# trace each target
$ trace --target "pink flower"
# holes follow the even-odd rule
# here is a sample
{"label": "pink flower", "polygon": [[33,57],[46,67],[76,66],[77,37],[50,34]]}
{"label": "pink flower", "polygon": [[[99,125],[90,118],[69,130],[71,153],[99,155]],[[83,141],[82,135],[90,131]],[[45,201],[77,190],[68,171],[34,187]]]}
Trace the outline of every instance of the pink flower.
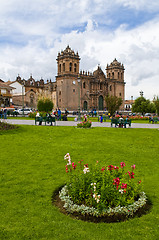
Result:
{"label": "pink flower", "polygon": [[120,164],[122,169],[125,165],[126,166],[124,162],[121,162]]}
{"label": "pink flower", "polygon": [[135,165],[133,165],[130,167],[134,170],[135,169]]}
{"label": "pink flower", "polygon": [[114,169],[117,170],[120,168],[116,166],[115,167],[114,165]]}

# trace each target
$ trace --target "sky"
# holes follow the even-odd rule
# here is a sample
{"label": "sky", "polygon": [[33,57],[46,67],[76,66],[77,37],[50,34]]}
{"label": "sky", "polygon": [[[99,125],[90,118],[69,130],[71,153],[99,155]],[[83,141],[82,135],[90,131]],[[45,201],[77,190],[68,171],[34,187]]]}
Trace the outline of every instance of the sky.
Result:
{"label": "sky", "polygon": [[107,64],[110,64],[115,58],[120,62],[124,64],[125,70],[125,99],[131,99],[131,95],[135,99],[140,96],[140,91],[142,90],[145,98],[152,100],[155,95],[159,96],[159,1],[155,0],[151,1],[147,0],[48,0],[0,0],[0,79],[7,81],[14,81],[19,74],[22,78],[27,79],[32,75],[35,80],[39,80],[42,78],[46,81],[48,78],[54,81],[57,73],[57,66],[56,59],[58,52],[65,49],[68,44],[74,52],[78,52],[81,59],[80,64],[80,70],[94,72],[99,64],[104,72]]}

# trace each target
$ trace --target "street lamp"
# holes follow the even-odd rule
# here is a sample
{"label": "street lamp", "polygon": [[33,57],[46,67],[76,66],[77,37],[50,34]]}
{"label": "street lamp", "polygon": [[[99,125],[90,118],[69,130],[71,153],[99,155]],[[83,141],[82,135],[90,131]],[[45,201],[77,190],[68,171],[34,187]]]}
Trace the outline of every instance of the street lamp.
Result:
{"label": "street lamp", "polygon": [[78,104],[78,121],[80,121],[80,77],[77,78],[78,84],[78,101],[79,99]]}
{"label": "street lamp", "polygon": [[88,115],[89,113],[89,90],[87,90],[88,103],[87,105]]}
{"label": "street lamp", "polygon": [[140,96],[143,97],[143,91],[141,89],[140,94]]}
{"label": "street lamp", "polygon": [[22,104],[23,114],[23,118],[24,116],[24,81],[22,84]]}

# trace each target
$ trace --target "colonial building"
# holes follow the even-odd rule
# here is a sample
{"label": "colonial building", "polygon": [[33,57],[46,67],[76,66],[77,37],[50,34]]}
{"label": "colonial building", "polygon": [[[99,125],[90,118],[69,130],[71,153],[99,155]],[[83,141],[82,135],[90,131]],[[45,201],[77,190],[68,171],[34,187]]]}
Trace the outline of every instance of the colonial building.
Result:
{"label": "colonial building", "polygon": [[55,107],[56,107],[56,83],[49,80],[48,79],[46,83],[45,84],[43,79],[36,81],[35,80],[31,75],[28,80],[22,79],[18,74],[18,76],[15,81],[9,83],[11,87],[14,87],[13,94],[13,104],[17,106],[25,106],[33,108],[37,108],[37,104],[38,96],[41,95],[46,95],[51,98],[53,102]]}
{"label": "colonial building", "polygon": [[44,94],[51,97],[54,104],[54,109],[59,108],[63,110],[67,109],[71,111],[77,111],[77,109],[86,110],[90,110],[94,108],[97,110],[102,110],[106,108],[105,101],[105,96],[110,95],[121,97],[123,99],[123,103],[119,110],[124,109],[125,84],[124,79],[124,66],[119,62],[115,59],[112,63],[106,65],[105,74],[99,65],[93,73],[86,71],[80,71],[80,58],[78,52],[75,53],[68,45],[65,50],[58,53],[57,59],[57,75],[55,80],[53,83],[50,79],[45,83],[43,79],[36,81],[32,76],[27,80],[23,79],[18,75],[15,82],[10,82],[9,86],[14,88],[13,93],[13,101],[14,105],[25,106],[35,108],[37,107],[37,101],[39,94]]}
{"label": "colonial building", "polygon": [[0,107],[7,107],[11,105],[12,105],[12,90],[15,88],[8,86],[9,85],[4,82],[4,81],[0,79]]}
{"label": "colonial building", "polygon": [[123,99],[123,103],[120,109],[124,109],[125,84],[124,79],[124,66],[115,59],[111,64],[106,66],[106,75],[102,70],[100,66],[92,73],[83,71],[79,71],[80,58],[78,52],[76,54],[68,45],[65,50],[58,53],[57,60],[57,70],[58,68],[56,79],[56,93],[57,107],[63,110],[66,108],[69,110],[76,110],[79,108],[85,110],[96,108],[98,110],[102,110],[106,108],[105,101],[104,102],[105,96],[110,95],[121,97]]}

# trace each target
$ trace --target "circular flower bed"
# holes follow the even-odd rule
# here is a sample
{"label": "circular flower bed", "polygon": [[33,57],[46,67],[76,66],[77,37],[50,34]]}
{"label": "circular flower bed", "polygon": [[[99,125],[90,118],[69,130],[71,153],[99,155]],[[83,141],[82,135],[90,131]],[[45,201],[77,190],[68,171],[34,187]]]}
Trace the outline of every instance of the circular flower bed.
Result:
{"label": "circular flower bed", "polygon": [[66,184],[61,190],[59,193],[59,199],[60,197],[61,201],[64,201],[64,207],[68,213],[79,213],[83,215],[87,214],[90,215],[97,217],[104,217],[113,215],[117,214],[121,214],[127,216],[133,216],[135,212],[136,212],[141,208],[146,205],[146,202],[147,198],[145,193],[143,192],[141,192],[137,201],[136,201],[132,204],[125,206],[118,206],[113,208],[109,207],[108,209],[102,209],[102,211],[93,207],[86,206],[82,204],[83,205],[79,205],[75,204],[74,203],[71,199],[71,198],[68,194],[68,189]]}
{"label": "circular flower bed", "polygon": [[85,116],[81,119],[83,119],[82,122],[81,122],[77,124],[77,128],[91,128],[92,122],[89,120],[88,119],[86,115],[83,115]]}
{"label": "circular flower bed", "polygon": [[82,216],[79,218],[86,220],[86,219],[91,220],[95,218],[96,223],[101,220],[108,222],[121,221],[140,213],[140,214],[148,208],[147,205],[148,204],[146,195],[143,191],[142,183],[140,179],[137,178],[135,171],[136,166],[134,165],[131,166],[131,171],[128,171],[125,163],[121,161],[120,167],[111,165],[101,167],[97,160],[94,167],[83,164],[83,159],[76,164],[72,162],[69,153],[67,153],[64,158],[67,162],[66,168],[66,172],[68,176],[67,182],[65,186],[63,186],[58,195],[59,199],[62,203],[62,207],[64,208],[67,213],[75,215]]}

